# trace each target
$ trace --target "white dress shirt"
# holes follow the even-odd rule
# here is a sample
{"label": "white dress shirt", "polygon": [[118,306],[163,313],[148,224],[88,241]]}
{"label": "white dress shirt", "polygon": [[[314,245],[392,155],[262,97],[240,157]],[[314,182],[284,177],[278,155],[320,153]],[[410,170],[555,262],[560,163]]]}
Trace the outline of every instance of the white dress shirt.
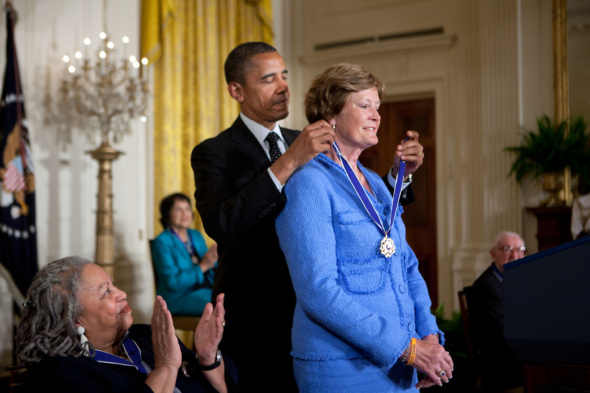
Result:
{"label": "white dress shirt", "polygon": [[[272,131],[250,119],[242,113],[240,113],[240,117],[247,127],[258,141],[261,146],[270,160],[270,149],[269,142],[265,140],[269,132],[275,132],[278,136],[277,144],[282,155],[287,149],[287,145],[284,139],[277,121]],[[281,192],[284,186],[279,181],[270,169],[270,166],[267,170],[277,189]],[[391,187],[395,188],[395,177],[393,177],[391,171],[393,167],[388,171],[387,179]],[[402,182],[402,192],[411,182],[411,178],[407,181]]]}

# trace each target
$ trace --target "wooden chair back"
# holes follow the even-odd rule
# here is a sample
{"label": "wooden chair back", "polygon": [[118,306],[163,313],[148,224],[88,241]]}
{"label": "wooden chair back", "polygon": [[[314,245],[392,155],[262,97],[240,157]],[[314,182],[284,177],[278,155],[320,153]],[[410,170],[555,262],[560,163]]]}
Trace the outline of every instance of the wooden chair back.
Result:
{"label": "wooden chair back", "polygon": [[473,333],[471,327],[468,303],[467,299],[471,290],[470,286],[463,288],[458,294],[461,315],[461,319],[467,342],[468,359],[469,361],[471,382],[473,391],[477,392],[482,390],[482,384],[477,361],[476,349],[474,343]]}

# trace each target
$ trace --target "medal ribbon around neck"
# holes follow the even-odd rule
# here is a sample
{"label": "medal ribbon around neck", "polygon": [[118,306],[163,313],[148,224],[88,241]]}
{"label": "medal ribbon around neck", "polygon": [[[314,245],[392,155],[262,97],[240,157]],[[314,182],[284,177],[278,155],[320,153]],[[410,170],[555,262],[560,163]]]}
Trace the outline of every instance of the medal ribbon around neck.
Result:
{"label": "medal ribbon around neck", "polygon": [[141,360],[141,352],[139,348],[135,342],[131,338],[127,337],[123,341],[123,346],[130,360],[127,360],[112,354],[98,350],[95,351],[94,359],[99,362],[103,363],[107,363],[116,364],[127,366],[133,366],[142,373],[147,374],[147,372],[143,366]]}
{"label": "medal ribbon around neck", "polygon": [[366,191],[359,181],[358,177],[340,151],[335,140],[332,145],[342,164],[349,180],[367,212],[373,221],[383,233],[384,237],[381,242],[380,247],[381,254],[388,258],[392,256],[395,252],[395,246],[393,240],[387,236],[392,228],[400,198],[401,192],[401,187],[406,164],[405,161],[400,161],[400,165],[398,174],[396,180],[395,188],[391,206],[389,228],[386,230],[377,212],[369,198]]}
{"label": "medal ribbon around neck", "polygon": [[192,239],[187,228],[187,234],[188,242],[190,246],[190,250],[189,251],[189,247],[186,247],[186,243],[182,240],[178,233],[171,227],[167,227],[173,235],[184,245],[188,252],[190,256],[193,263],[196,264],[200,261],[200,258]]}

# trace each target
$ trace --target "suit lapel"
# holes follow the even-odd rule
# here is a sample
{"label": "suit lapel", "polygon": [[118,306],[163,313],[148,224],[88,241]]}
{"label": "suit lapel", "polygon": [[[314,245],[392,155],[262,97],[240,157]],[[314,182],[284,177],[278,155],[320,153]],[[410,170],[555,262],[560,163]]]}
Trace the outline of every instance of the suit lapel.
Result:
{"label": "suit lapel", "polygon": [[234,144],[236,152],[244,157],[244,160],[252,161],[258,167],[269,167],[270,162],[262,147],[252,133],[243,122],[239,116],[238,117],[231,127],[231,139]]}
{"label": "suit lapel", "polygon": [[290,129],[282,128],[281,126],[281,131],[288,145],[289,146],[293,145],[292,144],[299,135],[300,133],[299,131],[295,131]]}
{"label": "suit lapel", "polygon": [[[244,123],[239,116],[230,128],[232,142],[233,142],[237,153],[241,153],[242,155],[247,157],[259,167],[266,167],[270,166],[270,161],[262,147],[258,141]],[[281,127],[281,132],[288,146],[291,146],[295,140],[301,132]]]}

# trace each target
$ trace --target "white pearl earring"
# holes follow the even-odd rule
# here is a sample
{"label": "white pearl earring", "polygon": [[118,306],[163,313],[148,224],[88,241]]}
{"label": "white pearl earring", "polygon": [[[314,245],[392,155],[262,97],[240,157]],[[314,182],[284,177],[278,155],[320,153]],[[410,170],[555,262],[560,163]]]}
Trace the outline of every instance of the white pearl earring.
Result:
{"label": "white pearl earring", "polygon": [[89,354],[89,343],[87,338],[85,335],[85,328],[82,326],[78,326],[76,330],[78,334],[80,337],[80,343],[85,354]]}

